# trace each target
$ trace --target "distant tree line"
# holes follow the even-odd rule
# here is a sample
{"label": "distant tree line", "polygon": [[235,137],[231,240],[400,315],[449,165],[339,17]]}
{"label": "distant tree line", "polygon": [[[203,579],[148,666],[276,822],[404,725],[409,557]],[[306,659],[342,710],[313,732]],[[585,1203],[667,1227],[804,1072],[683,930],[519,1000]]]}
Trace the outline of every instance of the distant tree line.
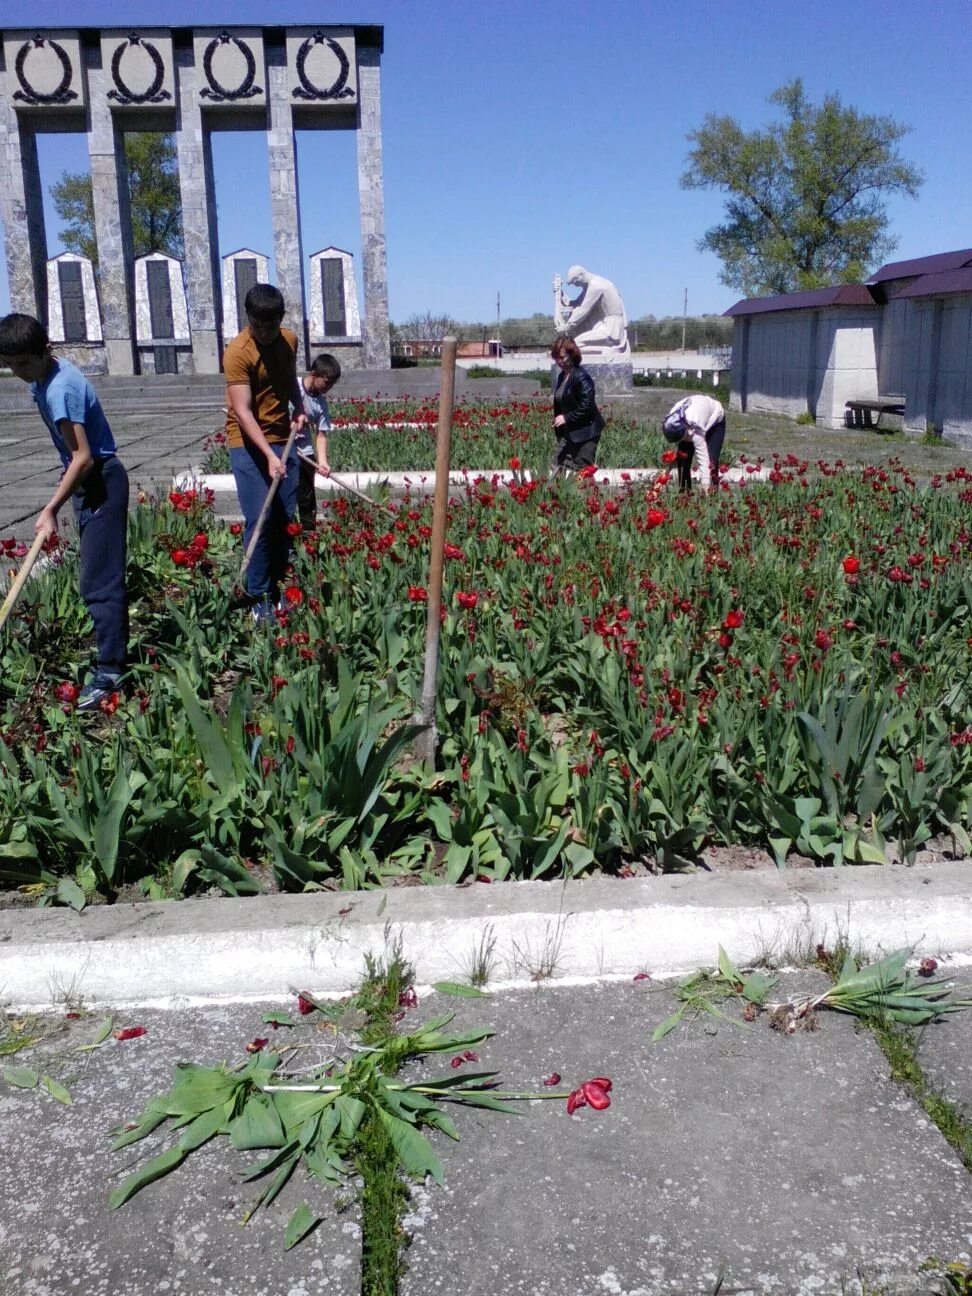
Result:
{"label": "distant tree line", "polygon": [[[504,319],[500,323],[460,322],[448,316],[426,312],[413,315],[403,322],[390,324],[390,338],[393,352],[415,343],[440,341],[447,336],[454,336],[461,341],[483,341],[499,337],[505,349],[545,349],[551,345],[555,336],[552,315],[538,312],[529,317]],[[686,350],[730,346],[732,338],[732,320],[719,315],[677,316],[656,317],[649,314],[629,322],[628,333],[632,349],[657,351],[676,351],[682,346],[683,324]]]}

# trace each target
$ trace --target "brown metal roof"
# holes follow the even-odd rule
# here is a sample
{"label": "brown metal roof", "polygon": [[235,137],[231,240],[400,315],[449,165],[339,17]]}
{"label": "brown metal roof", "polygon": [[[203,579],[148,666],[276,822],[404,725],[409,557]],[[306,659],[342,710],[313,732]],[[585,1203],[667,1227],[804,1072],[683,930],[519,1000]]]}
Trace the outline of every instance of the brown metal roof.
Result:
{"label": "brown metal roof", "polygon": [[869,281],[871,285],[878,284],[894,279],[937,274],[966,267],[972,264],[972,249],[966,249],[884,264]]}
{"label": "brown metal roof", "polygon": [[900,298],[920,298],[939,294],[972,293],[972,266],[965,266],[939,273],[922,275],[893,294],[894,301]]}
{"label": "brown metal roof", "polygon": [[771,297],[742,299],[725,312],[725,316],[736,317],[779,311],[801,310],[837,306],[875,306],[874,298],[863,284],[842,284],[834,286]]}

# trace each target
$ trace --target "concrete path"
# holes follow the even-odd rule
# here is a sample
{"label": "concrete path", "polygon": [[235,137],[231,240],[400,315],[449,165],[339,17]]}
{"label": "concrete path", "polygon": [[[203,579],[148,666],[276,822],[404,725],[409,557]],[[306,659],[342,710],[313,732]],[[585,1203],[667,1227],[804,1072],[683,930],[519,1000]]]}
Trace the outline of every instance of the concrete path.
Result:
{"label": "concrete path", "polygon": [[[461,1292],[469,1296],[710,1296],[716,1289],[739,1296],[902,1296],[943,1290],[923,1261],[968,1261],[972,1255],[972,1178],[914,1100],[893,1082],[873,1038],[846,1018],[822,1015],[818,1031],[786,1038],[759,1020],[750,1027],[706,1017],[685,1024],[654,1045],[649,1035],[676,1002],[657,982],[608,986],[541,986],[470,1001],[429,994],[405,1017],[405,1027],[451,1010],[457,1028],[490,1027],[496,1036],[479,1047],[483,1069],[497,1070],[509,1089],[543,1092],[543,1079],[559,1072],[565,1090],[599,1074],[613,1080],[610,1109],[567,1114],[564,1100],[524,1103],[520,1115],[452,1111],[462,1142],[434,1136],[446,1184],[415,1187],[405,1225],[411,1239],[401,1296]],[[106,1198],[136,1160],[133,1149],[111,1153],[108,1133],[171,1085],[173,1063],[242,1060],[247,1041],[270,1033],[256,1005],[119,1014],[117,1025],[146,1025],[145,1036],[79,1054],[77,1046],[92,1039],[101,1014],[67,1022],[37,1055],[15,1059],[49,1069],[70,1087],[73,1107],[0,1082],[0,1139],[8,1151],[0,1184],[0,1294],[10,1296],[154,1296],[162,1292],[192,1296],[351,1296],[359,1291],[360,1232],[353,1193],[333,1193],[296,1175],[275,1205],[239,1226],[254,1193],[239,1171],[257,1156],[235,1154],[222,1139],[112,1213]],[[298,1015],[287,1041],[306,1045],[308,1063],[330,1058],[334,1037]],[[283,1230],[295,1206],[304,1201],[324,1219],[316,1234],[284,1253]],[[967,1021],[939,1029],[968,1065],[970,1032]],[[788,973],[780,989],[810,991],[823,982],[819,972]],[[967,1103],[972,1103],[968,1074],[951,1067]],[[426,1070],[452,1074],[447,1056]]]}
{"label": "concrete path", "polygon": [[[563,1101],[529,1104],[520,1117],[459,1112],[460,1145],[439,1140],[446,1187],[416,1187],[407,1222],[412,1241],[402,1296],[461,1290],[472,1296],[665,1296],[722,1293],[883,1296],[941,1292],[921,1262],[972,1260],[972,1179],[914,1099],[894,1082],[873,1037],[849,1019],[821,1014],[819,1031],[792,1037],[705,1017],[651,1045],[650,1034],[676,1004],[662,977],[713,964],[721,942],[739,966],[762,955],[785,962],[842,932],[876,954],[910,941],[961,982],[972,960],[972,864],[966,861],[911,868],[860,869],[482,886],[92,907],[85,911],[0,911],[0,975],[4,1004],[21,1015],[57,1004],[59,1031],[34,1052],[7,1059],[46,1070],[72,1089],[72,1108],[0,1081],[0,1144],[12,1150],[0,1180],[0,1296],[152,1296],[156,1293],[289,1296],[358,1292],[360,1239],[351,1198],[294,1181],[276,1207],[240,1230],[249,1192],[227,1147],[210,1148],[115,1214],[107,1211],[106,1196],[133,1158],[108,1152],[108,1131],[169,1086],[174,1063],[241,1059],[248,1040],[272,1034],[260,1019],[267,1003],[293,1005],[296,990],[340,996],[359,984],[366,957],[397,939],[415,968],[421,1002],[405,1025],[452,1011],[458,1028],[487,1027],[497,1032],[481,1056],[512,1090],[541,1091],[543,1078],[557,1071],[568,1089],[598,1074],[613,1079],[612,1107],[568,1116]],[[972,1029],[962,1014],[921,1033],[919,1058],[933,1087],[972,1120]],[[472,958],[490,945],[490,997],[464,1001],[432,992],[429,982],[468,979]],[[293,1252],[281,1252],[285,1221],[303,1198],[326,1218],[317,1233]],[[147,1036],[79,1054],[108,1010],[120,1025],[147,1025]],[[307,1018],[288,1039],[309,1046],[312,1062],[333,1042]],[[819,972],[786,972],[780,995],[823,985]],[[65,996],[83,1001],[91,1016],[63,1021]]]}

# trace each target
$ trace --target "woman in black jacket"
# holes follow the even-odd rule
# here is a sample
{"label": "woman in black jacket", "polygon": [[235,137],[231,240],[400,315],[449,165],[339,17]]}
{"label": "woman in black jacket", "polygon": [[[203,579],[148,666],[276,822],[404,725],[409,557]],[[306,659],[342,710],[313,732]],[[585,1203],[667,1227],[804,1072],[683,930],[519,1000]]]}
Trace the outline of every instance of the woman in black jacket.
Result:
{"label": "woman in black jacket", "polygon": [[561,336],[555,340],[551,353],[553,359],[561,371],[554,392],[554,427],[556,438],[556,447],[552,467],[553,476],[564,470],[573,471],[594,465],[596,449],[605,422],[596,404],[595,384],[590,374],[583,366],[581,352],[572,338]]}

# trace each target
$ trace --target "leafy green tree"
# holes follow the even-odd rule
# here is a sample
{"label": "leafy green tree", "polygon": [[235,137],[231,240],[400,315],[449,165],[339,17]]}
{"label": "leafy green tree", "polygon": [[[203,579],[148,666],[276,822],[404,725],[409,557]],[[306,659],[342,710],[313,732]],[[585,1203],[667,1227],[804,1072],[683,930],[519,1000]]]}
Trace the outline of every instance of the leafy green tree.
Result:
{"label": "leafy green tree", "polygon": [[[125,145],[128,168],[134,255],[139,256],[152,252],[162,252],[180,259],[183,255],[181,207],[176,150],[172,135],[155,132],[133,132],[125,134]],[[87,173],[64,173],[51,189],[56,212],[64,224],[60,239],[65,249],[89,257],[96,265],[98,260],[91,178]]]}
{"label": "leafy green tree", "polygon": [[721,282],[748,295],[771,295],[860,280],[885,259],[898,242],[890,234],[885,202],[892,193],[916,197],[923,179],[920,171],[903,160],[895,145],[910,129],[889,117],[863,114],[842,104],[838,94],[827,95],[819,106],[809,101],[799,78],[779,87],[768,99],[782,110],[782,120],[747,134],[733,117],[711,114],[688,138],[693,146],[680,184],[687,189],[717,188],[726,193],[726,221],[707,230],[698,247],[715,253],[723,263]]}

